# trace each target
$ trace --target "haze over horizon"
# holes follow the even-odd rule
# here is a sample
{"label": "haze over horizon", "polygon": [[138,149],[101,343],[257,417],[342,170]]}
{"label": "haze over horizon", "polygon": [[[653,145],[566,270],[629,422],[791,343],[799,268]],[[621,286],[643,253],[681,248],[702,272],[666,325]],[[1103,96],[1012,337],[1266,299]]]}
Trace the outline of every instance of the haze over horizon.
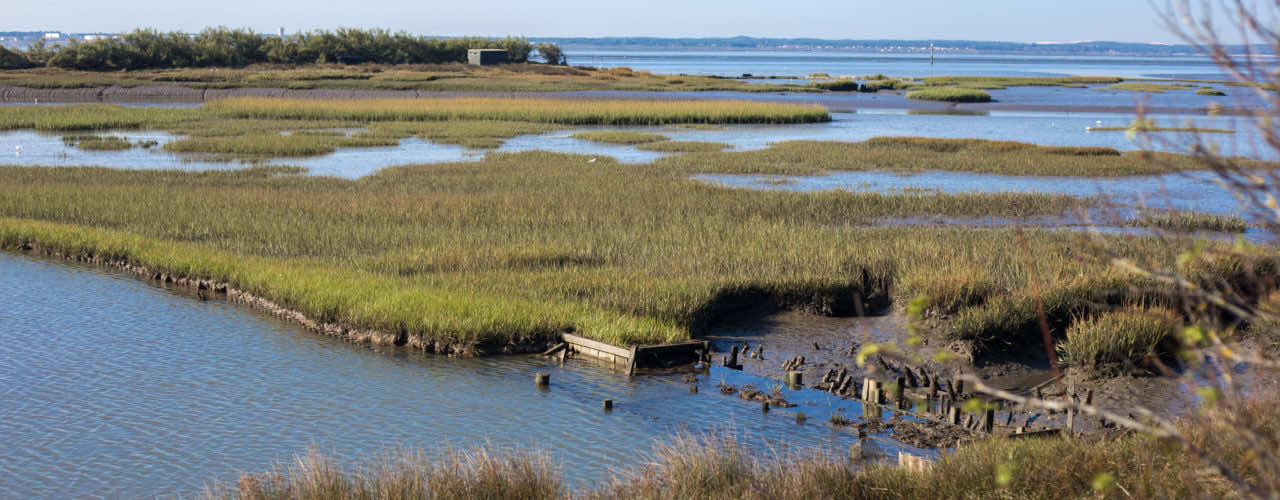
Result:
{"label": "haze over horizon", "polygon": [[787,38],[862,39],[934,39],[1033,42],[1110,41],[1149,43],[1178,43],[1178,39],[1167,31],[1148,2],[1117,2],[1113,0],[1079,0],[1071,3],[1034,1],[976,0],[960,3],[949,0],[905,0],[901,2],[858,5],[807,0],[780,5],[775,2],[711,0],[696,3],[662,0],[640,4],[622,4],[581,0],[548,0],[532,3],[503,0],[475,0],[442,8],[438,4],[393,0],[374,0],[358,4],[285,0],[264,4],[248,0],[180,2],[150,0],[110,3],[82,0],[66,0],[54,8],[34,2],[8,6],[7,20],[0,30],[59,30],[67,32],[121,32],[144,26],[161,30],[195,31],[208,26],[248,27],[265,33],[284,28],[287,33],[341,27],[381,28],[427,35],[462,35],[552,37],[724,37],[741,36]]}

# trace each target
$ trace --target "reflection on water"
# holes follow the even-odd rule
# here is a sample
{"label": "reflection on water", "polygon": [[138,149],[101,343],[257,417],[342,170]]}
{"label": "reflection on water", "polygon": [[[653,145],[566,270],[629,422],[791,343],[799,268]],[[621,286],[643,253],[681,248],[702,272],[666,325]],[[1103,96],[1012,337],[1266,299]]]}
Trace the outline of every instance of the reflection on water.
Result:
{"label": "reflection on water", "polygon": [[[205,481],[232,481],[240,471],[260,471],[313,445],[348,463],[401,447],[423,448],[433,454],[449,446],[468,449],[488,444],[503,449],[526,447],[547,451],[573,484],[586,487],[610,476],[610,468],[638,466],[656,441],[678,432],[730,432],[748,446],[761,451],[785,446],[842,453],[857,437],[822,423],[833,410],[857,416],[860,406],[813,391],[784,392],[801,407],[762,414],[760,407],[714,391],[715,383],[770,385],[769,381],[717,367],[699,379],[703,390],[692,395],[677,375],[625,377],[576,361],[563,366],[532,356],[461,360],[359,346],[311,333],[220,300],[204,301],[96,269],[0,253],[0,360],[0,439],[6,454],[0,462],[0,497],[166,496],[195,493]],[[532,380],[535,371],[551,372],[551,389],[538,391]],[[802,426],[795,423],[795,410],[815,417]],[[601,399],[615,399],[613,413],[601,412]],[[891,453],[900,448],[881,438],[877,445]]]}

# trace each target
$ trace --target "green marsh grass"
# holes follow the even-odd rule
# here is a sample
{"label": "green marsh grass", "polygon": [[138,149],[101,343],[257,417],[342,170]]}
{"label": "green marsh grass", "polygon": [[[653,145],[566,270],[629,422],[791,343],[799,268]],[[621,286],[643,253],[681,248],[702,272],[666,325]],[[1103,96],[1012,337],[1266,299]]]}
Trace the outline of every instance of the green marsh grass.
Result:
{"label": "green marsh grass", "polygon": [[974,89],[996,90],[1020,86],[1053,86],[1076,87],[1090,85],[1121,83],[1122,79],[1117,77],[1084,77],[1080,76],[1068,77],[1017,77],[995,76],[941,76],[924,78],[923,85],[931,87],[942,87],[955,86]]}
{"label": "green marsh grass", "polygon": [[124,137],[116,136],[84,135],[71,135],[62,137],[62,141],[66,146],[88,151],[121,151],[133,148],[134,144]]}
{"label": "green marsh grass", "polygon": [[538,64],[511,64],[499,66],[479,67],[456,63],[439,64],[365,64],[356,66],[315,64],[305,66],[253,65],[241,68],[228,67],[118,71],[108,72],[37,68],[0,72],[0,86],[79,89],[84,88],[117,87],[121,88],[166,86],[201,89],[274,88],[304,87],[309,89],[350,90],[543,92],[586,90],[677,91],[811,92],[816,90],[806,85],[782,84],[757,84],[731,79],[692,75],[678,77],[634,71],[622,79],[604,69],[588,69]]}
{"label": "green marsh grass", "polygon": [[1229,233],[1242,233],[1246,231],[1248,226],[1244,220],[1235,216],[1222,216],[1200,212],[1188,211],[1177,211],[1170,213],[1147,214],[1131,223],[1136,225],[1178,232],[1211,231]]}
{"label": "green marsh grass", "polygon": [[[661,166],[629,166],[607,159],[589,164],[586,157],[533,152],[515,155],[490,153],[482,162],[388,168],[360,180],[214,172],[120,171],[110,169],[13,167],[0,172],[0,215],[0,243],[9,248],[28,242],[66,252],[96,251],[170,272],[226,281],[320,319],[354,327],[406,332],[432,341],[489,342],[517,339],[548,339],[567,329],[612,342],[655,342],[686,338],[704,328],[722,302],[744,296],[831,313],[850,306],[843,297],[865,288],[864,296],[885,296],[896,273],[929,271],[929,262],[958,260],[951,252],[980,245],[979,254],[997,256],[1002,233],[857,227],[882,217],[924,214],[1038,216],[1078,209],[1086,202],[1070,197],[1027,194],[962,195],[817,193],[764,193],[714,187],[686,179],[691,171]],[[1044,233],[1044,245],[1067,245],[1066,236]],[[998,270],[992,261],[974,264]]]}
{"label": "green marsh grass", "polygon": [[829,91],[859,91],[861,87],[857,80],[849,79],[841,79],[837,80],[831,80],[810,82],[810,85],[816,88]]}
{"label": "green marsh grass", "polygon": [[993,99],[990,94],[984,90],[958,87],[927,87],[907,92],[906,96],[908,99],[934,101],[957,103],[982,103],[989,102]]}
{"label": "green marsh grass", "polygon": [[317,156],[331,153],[341,148],[392,146],[399,144],[397,139],[382,137],[353,137],[299,133],[290,135],[272,134],[257,134],[237,136],[191,137],[174,140],[162,146],[168,152],[222,155],[233,155],[251,157],[294,157]]}
{"label": "green marsh grass", "polygon": [[593,131],[576,133],[570,137],[587,141],[614,144],[633,145],[653,143],[670,140],[667,136],[658,134],[624,131],[608,130],[610,131]]}
{"label": "green marsh grass", "polygon": [[[869,146],[788,143],[760,152],[686,154],[647,165],[625,165],[604,157],[591,164],[586,156],[543,153],[489,154],[479,162],[391,167],[357,180],[294,176],[275,169],[221,172],[133,171],[87,168],[5,167],[0,175],[0,247],[31,245],[53,252],[125,259],[161,272],[224,281],[318,319],[354,328],[403,333],[424,343],[462,344],[482,353],[511,342],[545,342],[568,330],[617,344],[662,342],[688,338],[705,330],[727,308],[742,301],[828,313],[851,313],[855,293],[877,307],[921,296],[935,297],[934,310],[953,317],[947,335],[991,347],[1039,338],[1025,269],[1013,243],[1021,237],[1044,264],[1037,276],[1055,318],[1070,321],[1102,296],[1143,297],[1133,278],[1087,258],[1089,251],[1070,232],[956,227],[875,227],[879,219],[926,216],[1022,218],[1057,215],[1088,207],[1093,201],[1066,196],[1022,193],[955,195],[925,193],[769,192],[722,188],[688,179],[714,162],[784,175],[825,168],[833,158],[877,158],[824,148]],[[1106,250],[1135,258],[1164,255],[1159,240],[1110,236]],[[1072,166],[1081,156],[1034,153],[1035,162]],[[882,149],[909,158],[922,155],[874,145],[860,152]]]}
{"label": "green marsh grass", "polygon": [[1096,316],[1074,322],[1066,331],[1065,341],[1056,345],[1062,364],[1092,371],[1120,370],[1127,366],[1142,367],[1147,356],[1164,357],[1172,355],[1177,347],[1174,335],[1181,321],[1179,315],[1169,310],[1138,307],[1102,313]]}
{"label": "green marsh grass", "polygon": [[1163,83],[1147,82],[1127,82],[1117,83],[1100,89],[1102,90],[1113,90],[1152,93],[1162,93],[1170,91],[1194,89],[1194,85],[1183,83]]}
{"label": "green marsh grass", "polygon": [[858,91],[872,93],[884,90],[908,90],[918,85],[918,83],[902,79],[879,79],[867,81],[859,87]]}
{"label": "green marsh grass", "polygon": [[544,134],[561,130],[566,127],[557,124],[505,121],[463,120],[453,120],[442,122],[377,122],[370,125],[367,131],[356,136],[407,138],[405,137],[417,137],[434,142],[446,144],[454,144],[476,149],[492,149],[501,146],[506,139],[524,135]]}
{"label": "green marsh grass", "polygon": [[724,143],[697,141],[662,141],[640,144],[637,149],[647,151],[673,153],[688,153],[719,152],[729,149],[733,146]]}
{"label": "green marsh grass", "polygon": [[204,106],[214,113],[231,118],[322,120],[393,121],[499,120],[579,125],[659,125],[689,123],[731,124],[738,123],[776,124],[825,122],[830,120],[829,114],[821,106],[742,101],[617,100],[613,101],[497,98],[385,99],[321,100],[258,98],[235,98],[210,102]]}
{"label": "green marsh grass", "polygon": [[[969,139],[895,138],[876,138],[854,143],[798,141],[779,143],[765,150],[713,153],[699,153],[659,159],[658,163],[702,173],[813,175],[834,171],[888,170],[902,172],[921,172],[931,170],[1011,175],[1062,176],[1089,176],[1100,177],[1165,174],[1171,171],[1206,168],[1201,162],[1186,156],[1154,153],[1122,152],[1110,148],[1041,146],[1025,143]],[[1163,161],[1163,165],[1150,161],[1147,155],[1153,155]]]}
{"label": "green marsh grass", "polygon": [[1196,90],[1196,95],[1205,96],[1227,96],[1226,92],[1206,86],[1200,88]]}
{"label": "green marsh grass", "polygon": [[66,132],[71,131],[94,131],[120,129],[161,128],[178,124],[191,119],[197,115],[197,111],[186,109],[151,108],[132,108],[115,105],[102,105],[90,104],[85,105],[51,106],[8,106],[0,107],[0,130],[31,129],[41,131]]}

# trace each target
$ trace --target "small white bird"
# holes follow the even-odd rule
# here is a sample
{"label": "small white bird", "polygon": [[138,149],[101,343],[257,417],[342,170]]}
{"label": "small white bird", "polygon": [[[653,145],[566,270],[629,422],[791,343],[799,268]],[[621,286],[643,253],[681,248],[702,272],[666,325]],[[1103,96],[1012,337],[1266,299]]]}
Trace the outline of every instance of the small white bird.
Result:
{"label": "small white bird", "polygon": [[21,155],[23,150],[23,146],[21,145],[16,145],[15,148],[15,155]]}
{"label": "small white bird", "polygon": [[1096,126],[1100,126],[1102,125],[1102,121],[1100,120],[1098,120],[1095,122]]}
{"label": "small white bird", "polygon": [[589,162],[586,163],[595,163],[597,160],[598,159],[594,157],[587,161]]}

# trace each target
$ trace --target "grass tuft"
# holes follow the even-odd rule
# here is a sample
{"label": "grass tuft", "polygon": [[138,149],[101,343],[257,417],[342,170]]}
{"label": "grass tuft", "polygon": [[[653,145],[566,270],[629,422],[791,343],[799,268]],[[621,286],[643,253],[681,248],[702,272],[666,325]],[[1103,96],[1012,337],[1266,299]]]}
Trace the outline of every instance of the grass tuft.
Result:
{"label": "grass tuft", "polygon": [[906,95],[907,99],[934,101],[957,103],[984,103],[992,101],[991,95],[984,90],[958,87],[931,87],[909,91]]}
{"label": "grass tuft", "polygon": [[1147,356],[1166,357],[1172,354],[1176,348],[1174,334],[1181,320],[1177,313],[1164,309],[1134,307],[1129,309],[1103,313],[1097,316],[1077,321],[1067,329],[1065,342],[1060,343],[1057,347],[1062,363],[1069,366],[1102,372],[1120,370],[1127,366],[1143,366]]}
{"label": "grass tuft", "polygon": [[632,145],[652,143],[664,141],[669,141],[668,137],[658,134],[645,133],[625,131],[591,131],[577,133],[571,136],[572,138],[587,141],[614,144]]}
{"label": "grass tuft", "polygon": [[210,102],[204,106],[219,115],[233,118],[315,120],[402,121],[497,120],[579,125],[658,125],[692,123],[731,124],[770,124],[823,122],[831,120],[828,112],[820,106],[747,101],[667,100],[618,100],[614,101],[496,98],[377,99],[319,100],[260,98],[234,98]]}
{"label": "grass tuft", "polygon": [[642,144],[637,147],[637,149],[648,151],[670,153],[693,153],[720,152],[731,148],[731,145],[723,143],[695,141],[662,141]]}
{"label": "grass tuft", "polygon": [[84,135],[71,135],[62,137],[62,141],[66,146],[88,151],[121,151],[133,148],[134,144],[124,137],[114,136]]}
{"label": "grass tuft", "polygon": [[1229,233],[1244,233],[1248,227],[1246,222],[1238,216],[1222,216],[1200,212],[1188,211],[1177,211],[1170,213],[1148,214],[1133,222],[1136,225],[1171,231],[1185,232],[1206,231]]}

